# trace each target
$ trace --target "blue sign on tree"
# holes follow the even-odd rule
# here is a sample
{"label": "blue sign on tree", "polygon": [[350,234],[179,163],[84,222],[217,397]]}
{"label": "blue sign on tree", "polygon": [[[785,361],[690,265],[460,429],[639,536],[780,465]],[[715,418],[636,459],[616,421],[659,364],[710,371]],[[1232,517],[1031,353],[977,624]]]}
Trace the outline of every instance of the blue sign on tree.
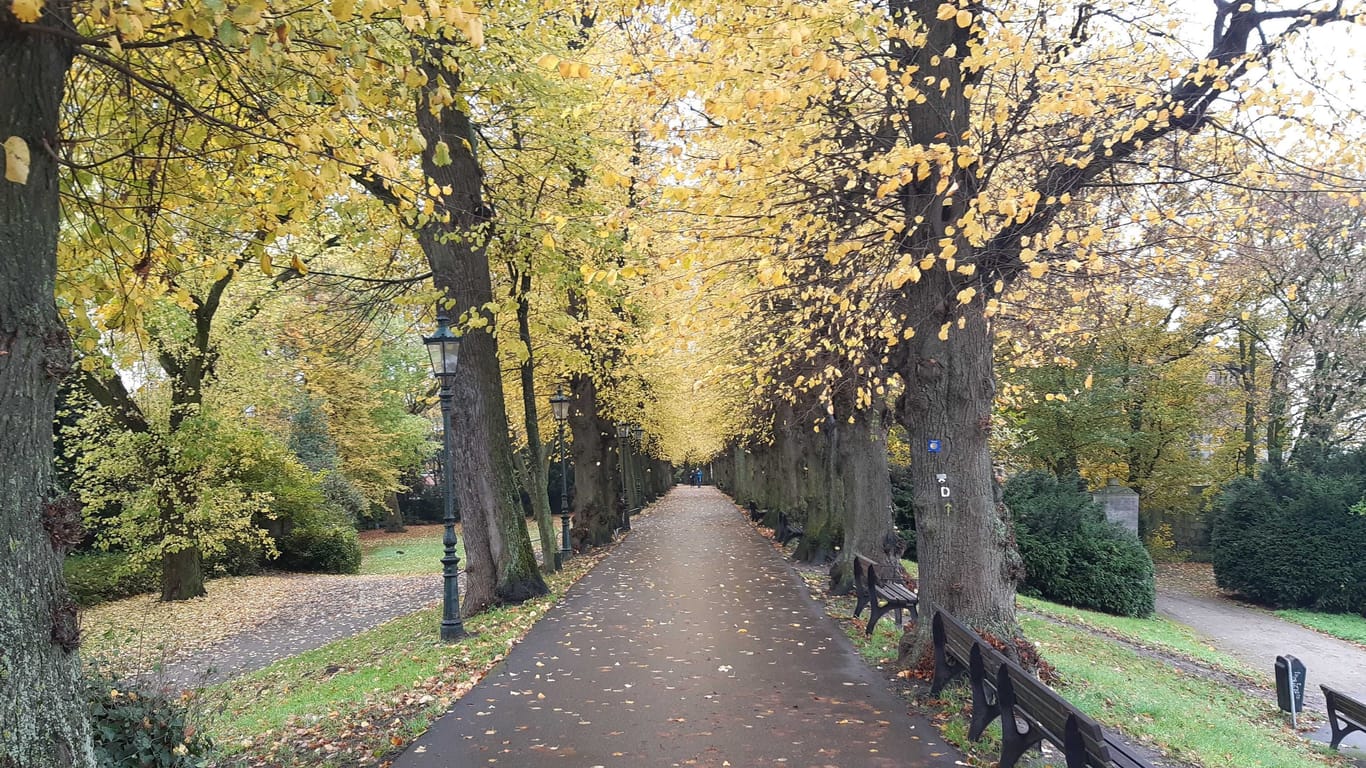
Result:
{"label": "blue sign on tree", "polygon": [[935,439],[931,439],[927,441],[927,450],[931,453],[937,453],[941,452],[941,446],[942,448],[941,440]]}

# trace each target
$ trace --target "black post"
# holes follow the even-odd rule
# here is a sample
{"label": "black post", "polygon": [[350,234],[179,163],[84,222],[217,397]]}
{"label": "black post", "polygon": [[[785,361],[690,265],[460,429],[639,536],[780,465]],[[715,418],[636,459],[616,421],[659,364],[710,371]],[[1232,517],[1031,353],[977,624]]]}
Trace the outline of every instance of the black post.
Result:
{"label": "black post", "polygon": [[460,610],[458,575],[459,558],[456,553],[455,513],[453,471],[452,428],[451,406],[453,395],[449,376],[443,376],[439,395],[443,422],[444,481],[444,555],[441,561],[443,565],[443,614],[440,637],[443,642],[457,641],[465,636]]}
{"label": "black post", "polygon": [[567,453],[565,442],[564,421],[560,420],[558,424],[558,439],[561,456],[561,489],[560,497],[562,538],[560,556],[561,565],[568,560],[572,553],[570,541],[569,507],[567,485]]}
{"label": "black post", "polygon": [[629,481],[625,448],[626,437],[618,426],[618,449],[622,491],[621,495],[622,507],[622,529],[627,531],[631,530],[629,508],[630,502]]}

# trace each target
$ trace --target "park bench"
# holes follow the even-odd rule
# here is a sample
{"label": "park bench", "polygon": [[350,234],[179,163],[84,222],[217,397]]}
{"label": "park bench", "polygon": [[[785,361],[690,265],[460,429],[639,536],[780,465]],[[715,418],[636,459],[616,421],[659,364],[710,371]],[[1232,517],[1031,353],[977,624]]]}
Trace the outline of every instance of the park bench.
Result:
{"label": "park bench", "polygon": [[1347,735],[1355,731],[1366,732],[1366,704],[1326,685],[1320,685],[1324,695],[1331,728],[1331,747],[1336,749]]}
{"label": "park bench", "polygon": [[1037,678],[1006,657],[954,617],[942,611],[936,611],[932,620],[935,670],[931,693],[938,694],[953,679],[964,672],[968,673],[973,700],[969,739],[978,740],[992,721],[1000,717],[1002,725],[1002,743],[999,768],[1013,768],[1026,751],[1047,739],[1064,753],[1067,768],[1151,768],[1150,764],[1114,735],[1105,732],[1099,724]]}
{"label": "park bench", "polygon": [[853,562],[853,573],[856,596],[855,617],[859,616],[866,605],[870,608],[870,615],[864,632],[871,636],[879,619],[889,611],[894,612],[897,626],[902,626],[902,609],[908,609],[914,619],[919,597],[901,581],[899,573],[892,573],[885,579],[877,573],[879,568],[894,570],[896,566],[883,566],[855,552]]}
{"label": "park bench", "polygon": [[775,538],[779,541],[780,546],[784,546],[791,541],[804,535],[803,528],[792,525],[785,512],[780,511],[778,517],[778,526],[775,532]]}
{"label": "park bench", "polygon": [[748,512],[749,518],[752,523],[758,523],[762,521],[766,515],[766,510],[759,509],[754,501],[750,501],[748,505]]}

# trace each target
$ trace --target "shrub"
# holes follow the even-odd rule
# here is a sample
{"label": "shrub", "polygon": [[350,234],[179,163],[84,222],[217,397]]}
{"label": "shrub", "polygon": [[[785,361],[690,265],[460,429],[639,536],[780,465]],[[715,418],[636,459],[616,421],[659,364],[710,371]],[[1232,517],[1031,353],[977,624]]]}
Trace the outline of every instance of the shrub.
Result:
{"label": "shrub", "polygon": [[[1317,609],[1322,611],[1366,613],[1366,559],[1359,557],[1360,548],[1366,540],[1366,520],[1361,501],[1366,482],[1356,473],[1334,475],[1299,469],[1268,471],[1259,480],[1243,479],[1229,485],[1212,514],[1211,546],[1217,584],[1255,601],[1277,607]],[[1331,471],[1352,466],[1347,462],[1319,465]]]}
{"label": "shrub", "polygon": [[1073,606],[1121,615],[1144,616],[1152,613],[1155,603],[1155,587],[1152,560],[1137,537],[1122,527],[1106,521],[1100,506],[1092,501],[1078,478],[1060,480],[1045,472],[1028,472],[1012,478],[1005,487],[1005,499],[1014,517],[1016,538],[1027,574],[1021,592]]}
{"label": "shrub", "polygon": [[902,557],[913,561],[917,560],[917,542],[914,511],[914,493],[909,465],[891,468],[892,499],[895,524],[898,533],[907,544]]}
{"label": "shrub", "polygon": [[87,672],[87,698],[92,724],[96,763],[101,768],[122,768],[126,766],[154,766],[158,768],[188,768],[201,765],[212,749],[212,743],[195,729],[185,699],[171,699],[159,694],[126,690],[120,682],[97,670]]}
{"label": "shrub", "polygon": [[87,553],[74,553],[67,556],[63,565],[64,575],[73,599],[80,605],[87,606],[153,591],[158,587],[158,576],[148,568],[134,566],[126,554],[114,552],[91,552]]}
{"label": "shrub", "polygon": [[1190,557],[1190,553],[1176,548],[1176,543],[1172,526],[1168,523],[1162,523],[1150,533],[1145,543],[1147,549],[1154,563],[1177,563],[1187,561]]}
{"label": "shrub", "polygon": [[355,573],[359,571],[361,560],[361,551],[358,534],[354,528],[332,523],[298,526],[281,540],[279,564],[291,570],[333,573]]}

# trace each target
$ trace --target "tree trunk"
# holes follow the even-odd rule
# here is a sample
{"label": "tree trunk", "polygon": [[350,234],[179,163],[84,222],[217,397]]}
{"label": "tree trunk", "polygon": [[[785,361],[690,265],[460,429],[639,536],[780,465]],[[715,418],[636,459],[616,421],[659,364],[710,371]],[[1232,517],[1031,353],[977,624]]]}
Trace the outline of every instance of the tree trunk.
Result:
{"label": "tree trunk", "polygon": [[[94,758],[77,653],[76,612],[62,579],[63,542],[56,542],[43,530],[45,503],[52,482],[53,428],[58,381],[69,366],[68,340],[57,314],[55,299],[56,246],[59,226],[58,167],[45,147],[57,147],[58,116],[71,52],[53,36],[29,33],[0,10],[0,142],[13,135],[26,141],[32,163],[26,184],[0,180],[0,329],[0,432],[5,438],[5,459],[0,464],[0,557],[0,723],[0,764],[17,768],[94,768]],[[66,29],[71,25],[69,4],[47,3],[40,25]]]}
{"label": "tree trunk", "polygon": [[524,422],[528,443],[528,456],[523,477],[525,490],[531,501],[533,514],[537,523],[542,552],[542,570],[547,573],[555,571],[557,559],[556,527],[551,514],[548,483],[547,453],[539,432],[538,403],[535,392],[533,344],[530,327],[530,307],[529,298],[532,287],[532,277],[529,266],[513,272],[517,285],[514,297],[517,303],[518,336],[527,351],[519,367],[520,386],[524,412]]}
{"label": "tree trunk", "polygon": [[385,509],[384,530],[391,533],[396,533],[405,531],[406,527],[399,503],[397,492],[390,492],[387,496]]}
{"label": "tree trunk", "polygon": [[[464,334],[454,386],[453,411],[453,462],[468,557],[463,613],[474,614],[499,601],[517,602],[546,593],[547,587],[537,567],[520,501],[507,424],[496,340],[488,330],[490,324],[471,328]],[[418,51],[428,80],[417,106],[417,125],[427,144],[422,157],[425,176],[438,188],[452,187],[452,193],[436,200],[434,215],[420,218],[417,237],[432,270],[434,284],[442,291],[454,316],[463,320],[486,318],[484,307],[494,302],[486,248],[489,211],[482,199],[482,173],[473,149],[477,140],[467,114],[453,104],[435,110],[430,100],[443,85],[452,93],[459,93],[459,76],[425,57],[439,55],[440,47],[432,43],[433,51]],[[440,166],[435,159],[438,143],[448,147],[451,162]]]}
{"label": "tree trunk", "polygon": [[571,381],[572,411],[570,421],[572,437],[575,489],[573,508],[576,539],[588,546],[600,546],[610,542],[614,530],[621,526],[621,516],[617,506],[618,464],[616,453],[613,449],[612,425],[600,419],[597,411],[595,383],[588,374],[576,374]]}
{"label": "tree trunk", "polygon": [[161,599],[165,601],[185,600],[205,595],[202,559],[198,548],[189,547],[181,550],[163,552],[162,558]]}
{"label": "tree trunk", "polygon": [[843,594],[852,590],[852,558],[856,553],[899,569],[902,544],[895,530],[895,520],[892,506],[890,473],[887,460],[887,429],[883,412],[865,411],[857,415],[853,424],[842,423],[836,444],[844,510],[843,517],[843,545],[839,560],[832,569],[831,588],[834,593]]}
{"label": "tree trunk", "polygon": [[[1023,574],[1008,513],[999,497],[988,443],[994,402],[993,334],[980,306],[970,306],[958,316],[944,341],[939,338],[939,326],[947,321],[943,296],[952,294],[948,276],[938,269],[907,291],[908,316],[927,318],[901,353],[899,371],[906,387],[898,402],[898,418],[906,430],[912,451],[911,464],[920,572],[920,615],[926,617],[941,607],[975,627],[1008,639],[1020,635],[1013,608],[1016,584]],[[929,649],[929,621],[921,621],[917,633],[902,637],[901,660],[916,663]],[[928,452],[929,440],[939,440],[940,452]]]}

